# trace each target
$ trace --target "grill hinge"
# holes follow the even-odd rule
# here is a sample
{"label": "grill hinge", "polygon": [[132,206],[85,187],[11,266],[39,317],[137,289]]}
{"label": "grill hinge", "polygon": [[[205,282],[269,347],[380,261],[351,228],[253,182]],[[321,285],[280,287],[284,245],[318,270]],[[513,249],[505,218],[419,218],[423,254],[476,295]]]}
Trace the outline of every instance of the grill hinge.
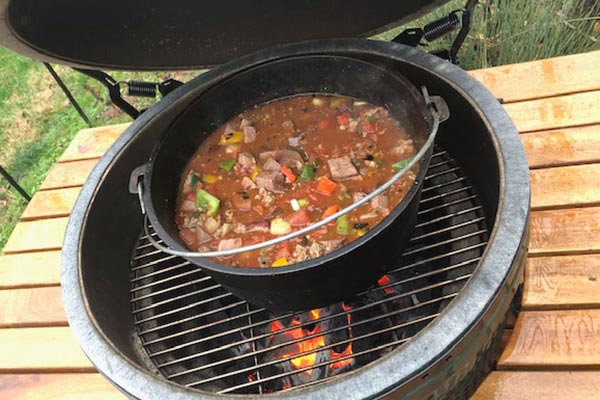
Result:
{"label": "grill hinge", "polygon": [[[419,45],[424,46],[429,46],[427,44],[447,35],[460,27],[458,34],[449,49],[440,49],[431,51],[430,53],[451,62],[459,65],[458,52],[464,41],[471,27],[471,17],[477,0],[468,0],[465,8],[455,10],[443,17],[426,25],[422,28],[410,28],[405,30],[395,37],[392,41],[414,47]],[[425,39],[426,43],[421,40]]]}

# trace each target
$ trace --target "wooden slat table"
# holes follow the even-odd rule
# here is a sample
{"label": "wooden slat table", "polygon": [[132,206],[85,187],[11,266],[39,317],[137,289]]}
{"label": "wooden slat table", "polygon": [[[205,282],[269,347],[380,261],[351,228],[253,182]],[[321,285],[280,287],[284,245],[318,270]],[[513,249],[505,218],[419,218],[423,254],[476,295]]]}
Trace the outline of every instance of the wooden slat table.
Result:
{"label": "wooden slat table", "polygon": [[[505,335],[507,341],[496,371],[491,374],[475,394],[473,399],[585,399],[600,398],[600,75],[600,51],[591,53],[474,71],[470,73],[485,84],[496,96],[504,99],[505,107],[520,131],[531,169],[532,204],[530,252],[525,273],[523,311]],[[101,377],[82,353],[69,330],[62,307],[59,277],[60,250],[68,216],[82,184],[98,159],[128,125],[124,124],[81,131],[50,172],[39,191],[33,198],[8,242],[0,261],[0,399],[122,399],[122,395]]]}

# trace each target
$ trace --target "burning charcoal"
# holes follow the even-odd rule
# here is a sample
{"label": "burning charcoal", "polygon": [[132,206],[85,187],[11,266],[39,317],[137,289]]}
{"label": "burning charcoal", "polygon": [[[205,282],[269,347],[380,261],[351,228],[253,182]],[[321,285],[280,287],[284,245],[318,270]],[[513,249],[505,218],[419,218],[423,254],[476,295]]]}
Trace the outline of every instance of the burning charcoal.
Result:
{"label": "burning charcoal", "polygon": [[[322,328],[322,332],[326,333],[324,336],[326,345],[335,344],[344,341],[346,341],[351,337],[349,328],[347,326],[349,323],[350,315],[345,313],[341,303],[336,303],[325,310],[322,317],[333,317],[323,321],[321,324]],[[333,352],[342,353],[348,348],[349,343],[342,343],[331,348]]]}

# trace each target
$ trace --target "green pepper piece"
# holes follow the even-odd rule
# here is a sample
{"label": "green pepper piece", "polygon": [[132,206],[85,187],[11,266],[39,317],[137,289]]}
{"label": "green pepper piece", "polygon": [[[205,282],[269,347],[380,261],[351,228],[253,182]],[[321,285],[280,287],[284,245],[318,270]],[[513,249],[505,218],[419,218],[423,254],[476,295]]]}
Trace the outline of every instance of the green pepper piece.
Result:
{"label": "green pepper piece", "polygon": [[399,171],[405,167],[412,159],[413,158],[406,158],[408,159],[401,160],[393,164],[392,166],[394,170]]}
{"label": "green pepper piece", "polygon": [[196,193],[196,199],[195,203],[197,208],[201,209],[205,209],[209,216],[215,216],[219,212],[220,206],[220,200],[216,197],[206,191],[200,188]]}
{"label": "green pepper piece", "polygon": [[306,199],[302,198],[297,200],[300,207],[304,207],[308,205],[309,203],[310,202]]}
{"label": "green pepper piece", "polygon": [[338,234],[348,234],[348,230],[349,224],[347,215],[342,215],[344,216],[339,217],[336,222],[336,230]]}
{"label": "green pepper piece", "polygon": [[223,169],[228,172],[232,169],[236,162],[235,158],[231,160],[225,161],[220,162],[218,165]]}
{"label": "green pepper piece", "polygon": [[304,180],[309,180],[313,178],[315,173],[315,169],[311,167],[306,165],[304,165],[301,171],[300,178]]}
{"label": "green pepper piece", "polygon": [[373,123],[377,122],[377,118],[375,116],[371,115],[369,117],[368,115],[365,119],[370,122]]}
{"label": "green pepper piece", "polygon": [[190,186],[193,188],[195,188],[200,178],[199,175],[193,174],[192,175],[190,181]]}

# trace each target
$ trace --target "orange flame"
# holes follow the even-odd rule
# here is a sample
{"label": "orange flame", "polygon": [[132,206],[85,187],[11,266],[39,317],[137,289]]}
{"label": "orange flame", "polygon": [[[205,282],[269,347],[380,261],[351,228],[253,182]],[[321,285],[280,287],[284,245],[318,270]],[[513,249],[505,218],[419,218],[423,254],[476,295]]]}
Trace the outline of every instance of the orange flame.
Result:
{"label": "orange flame", "polygon": [[[290,358],[291,363],[294,368],[299,369],[310,367],[316,363],[318,349],[325,346],[325,340],[324,336],[315,336],[298,342],[289,346],[295,346],[296,350],[289,354],[285,354],[280,357],[286,359]],[[309,335],[315,335],[321,332],[321,328],[318,323],[312,331],[308,331],[306,327],[298,327],[282,333],[290,335],[294,340],[301,339]],[[331,349],[330,350],[332,360],[336,360],[342,357],[348,356],[352,354],[352,345],[350,342],[342,353],[338,353]],[[352,358],[331,363],[331,369],[338,369],[352,363]],[[271,332],[276,334],[285,328],[281,321],[276,320],[271,323]],[[310,311],[311,320],[317,320],[320,316],[320,312],[318,308]],[[291,321],[291,326],[297,326],[301,324],[298,318]],[[346,312],[352,308],[342,303],[342,307]],[[296,353],[308,353],[302,356],[292,357]],[[305,370],[310,376],[312,369]],[[348,323],[350,323],[350,314],[347,314]],[[350,330],[350,338],[351,336],[351,328]]]}

